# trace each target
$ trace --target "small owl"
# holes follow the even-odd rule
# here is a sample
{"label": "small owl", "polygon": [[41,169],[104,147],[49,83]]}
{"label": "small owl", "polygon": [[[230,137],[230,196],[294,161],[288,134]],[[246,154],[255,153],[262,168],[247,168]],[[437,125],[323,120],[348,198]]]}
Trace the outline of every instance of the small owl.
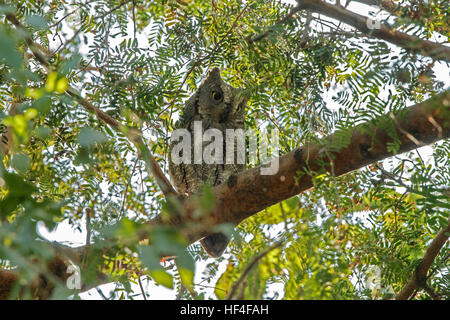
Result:
{"label": "small owl", "polygon": [[[231,148],[227,144],[226,129],[241,129],[245,131],[244,111],[246,100],[242,95],[242,90],[231,87],[222,80],[219,68],[213,68],[206,79],[199,87],[195,94],[189,98],[185,105],[181,119],[177,123],[174,129],[185,129],[190,133],[191,153],[188,157],[191,161],[175,162],[172,158],[172,152],[177,142],[171,141],[169,152],[169,169],[172,181],[178,192],[184,194],[198,193],[204,184],[215,186],[227,181],[229,177],[245,170],[245,161],[237,161],[239,153],[246,150],[237,150],[237,142],[233,138]],[[227,236],[221,233],[216,233],[207,236],[200,241],[201,245],[211,257],[219,257],[225,249],[229,240]],[[202,147],[202,156],[212,142],[221,144],[221,148],[212,149],[211,156],[215,161],[204,158],[199,161],[195,157],[195,144]],[[224,139],[217,141],[215,137],[206,142],[204,138],[209,132],[220,133]],[[227,151],[232,150],[234,162],[226,161]],[[195,129],[201,135],[194,133]]]}

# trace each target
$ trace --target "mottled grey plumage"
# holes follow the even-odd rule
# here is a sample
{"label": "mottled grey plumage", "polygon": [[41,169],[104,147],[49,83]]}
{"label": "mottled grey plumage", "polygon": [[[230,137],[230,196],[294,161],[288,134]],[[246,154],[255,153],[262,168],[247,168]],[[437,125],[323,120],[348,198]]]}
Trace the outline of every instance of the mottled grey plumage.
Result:
{"label": "mottled grey plumage", "polygon": [[[225,83],[221,78],[219,68],[214,68],[203,83],[199,87],[195,94],[189,98],[185,105],[182,117],[176,125],[176,129],[186,128],[191,134],[191,164],[175,164],[170,157],[175,143],[171,142],[169,153],[169,169],[172,181],[178,192],[185,194],[197,193],[204,184],[215,186],[227,181],[229,177],[245,170],[245,164],[237,164],[237,149],[234,145],[235,155],[233,164],[226,164],[226,129],[245,129],[244,113],[245,105],[245,99],[241,96],[242,91],[234,88]],[[204,161],[200,164],[194,164],[194,121],[202,121],[202,134],[209,129],[217,129],[223,133],[223,164],[208,164]],[[228,237],[221,233],[216,233],[203,238],[200,242],[207,253],[213,257],[218,257],[223,253],[229,241]],[[204,147],[212,142],[203,142]]]}

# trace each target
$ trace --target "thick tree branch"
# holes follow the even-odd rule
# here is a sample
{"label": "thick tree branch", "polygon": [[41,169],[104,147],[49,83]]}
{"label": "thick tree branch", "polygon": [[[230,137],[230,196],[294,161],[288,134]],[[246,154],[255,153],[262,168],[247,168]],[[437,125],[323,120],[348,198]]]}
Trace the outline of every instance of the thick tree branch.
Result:
{"label": "thick tree branch", "polygon": [[[369,28],[368,18],[348,10],[343,7],[335,5],[319,0],[298,0],[298,6],[294,7],[288,15],[278,21],[276,25],[283,24],[295,16],[298,11],[306,9],[312,12],[318,13],[345,23],[355,28],[363,33],[386,41],[399,46],[414,53],[418,53],[425,56],[428,56],[434,59],[450,62],[450,48],[442,44],[426,40],[397,31],[381,24],[379,28]],[[360,2],[370,4],[378,3],[386,10],[390,9],[395,10],[398,8],[390,1],[383,1],[371,0],[365,1],[361,0]],[[248,40],[249,43],[253,43],[266,37],[271,31],[269,30]]]}
{"label": "thick tree branch", "polygon": [[351,0],[357,2],[358,2],[371,6],[377,6],[388,12],[392,13],[396,11],[399,7],[399,5],[393,1],[389,0]]}
{"label": "thick tree branch", "polygon": [[432,289],[428,286],[427,282],[427,273],[439,252],[442,248],[450,236],[450,218],[449,222],[446,228],[441,230],[433,240],[427,250],[422,260],[415,270],[411,278],[407,284],[403,288],[396,297],[397,300],[406,300],[410,298],[413,293],[416,289],[423,289],[434,299],[439,299],[439,296],[434,293]]}
{"label": "thick tree branch", "polygon": [[[318,172],[331,171],[330,157],[333,163],[333,172],[337,177],[393,155],[388,146],[396,140],[399,145],[396,153],[403,153],[450,136],[450,90],[435,96],[424,102],[407,108],[394,116],[389,114],[359,126],[347,133],[338,132],[316,143],[311,143],[290,152],[274,160],[279,162],[279,171],[273,175],[260,175],[261,167],[249,169],[237,176],[233,176],[225,183],[213,188],[216,200],[214,209],[208,215],[206,224],[210,231],[213,226],[226,223],[238,224],[254,214],[272,205],[289,198],[312,187],[313,183],[313,176],[305,172]],[[201,221],[194,217],[194,211],[196,207],[195,196],[183,200],[183,212],[178,215],[174,215],[169,222],[184,232],[191,243],[208,234],[207,228],[200,229]],[[338,137],[347,136],[351,137],[344,147],[337,151],[333,149],[333,145],[342,143]],[[159,217],[151,221],[152,224],[166,223],[163,218]],[[185,228],[195,221],[196,230]],[[392,137],[389,133],[395,129],[396,137]]]}
{"label": "thick tree branch", "polygon": [[[406,109],[394,116],[395,122],[389,114],[354,128],[351,133],[351,138],[339,151],[331,147],[333,143],[340,142],[337,137],[346,136],[340,131],[318,142],[308,144],[279,157],[279,171],[274,175],[260,175],[261,166],[247,170],[237,176],[233,176],[225,183],[215,187],[213,191],[215,195],[215,206],[207,216],[198,217],[196,195],[180,199],[182,212],[175,213],[170,217],[159,216],[151,220],[142,228],[146,229],[140,234],[141,238],[148,237],[148,230],[155,226],[172,225],[181,231],[191,244],[211,232],[214,226],[226,223],[238,224],[247,218],[272,205],[313,187],[313,176],[304,172],[316,172],[331,171],[330,158],[333,162],[333,172],[337,177],[393,155],[387,146],[395,140],[389,133],[395,128],[399,154],[450,136],[450,90]],[[442,241],[434,240],[418,272],[419,276],[430,267],[431,261],[427,257],[436,254],[436,250]],[[11,271],[1,270],[0,275],[0,286],[11,281]],[[85,247],[74,249],[63,249],[69,252],[75,251],[75,260],[85,251]]]}
{"label": "thick tree branch", "polygon": [[350,11],[340,6],[333,5],[324,1],[318,0],[297,0],[300,8],[312,11],[343,22],[357,29],[361,32],[397,45],[407,50],[438,60],[450,62],[450,48],[441,44],[418,38],[395,30],[383,25],[378,28],[369,28],[368,19],[369,18]]}
{"label": "thick tree branch", "polygon": [[[191,243],[196,241],[210,233],[213,227],[225,223],[238,224],[249,217],[270,206],[313,187],[313,173],[328,171],[338,176],[342,175],[393,155],[387,146],[395,141],[398,145],[398,153],[405,152],[450,136],[450,90],[419,104],[410,107],[395,115],[390,114],[354,128],[348,135],[350,139],[344,142],[337,137],[347,136],[340,131],[318,142],[312,142],[288,153],[275,160],[279,162],[279,171],[273,175],[261,175],[261,167],[250,169],[236,176],[232,176],[227,182],[214,188],[215,205],[208,215],[198,216],[196,195],[181,199],[181,211],[174,213],[169,217],[160,216],[148,222],[146,226],[171,225],[179,229]],[[97,117],[115,129],[126,134],[129,139],[138,146],[148,166],[158,175],[158,168],[161,173],[160,179],[165,178],[159,166],[143,143],[140,132],[122,127],[118,121],[113,119],[81,97],[75,90],[69,88],[68,93],[77,99],[84,108],[95,113]],[[5,294],[2,287],[15,282],[15,270],[0,270],[0,290]],[[53,270],[65,270],[65,260],[70,259],[78,260],[85,248],[78,248],[76,254],[72,257],[68,254],[55,262],[59,268]],[[427,253],[416,274],[426,273],[433,260],[426,259]],[[436,254],[444,243],[434,240],[427,251]],[[29,43],[31,50],[42,64],[48,63],[44,56],[34,49],[33,43]],[[337,143],[345,146],[337,150],[333,146]],[[166,193],[163,186],[162,191],[172,197],[171,189]],[[395,130],[396,138],[390,135]],[[313,2],[308,0],[301,3]],[[437,252],[432,251],[439,247]]]}

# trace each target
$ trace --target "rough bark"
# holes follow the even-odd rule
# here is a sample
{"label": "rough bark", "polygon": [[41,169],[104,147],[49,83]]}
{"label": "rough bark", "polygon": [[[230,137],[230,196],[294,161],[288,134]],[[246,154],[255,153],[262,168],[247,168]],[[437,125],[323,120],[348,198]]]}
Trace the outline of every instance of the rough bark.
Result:
{"label": "rough bark", "polygon": [[[406,109],[399,114],[387,114],[382,117],[356,127],[351,131],[351,138],[342,149],[336,150],[330,147],[342,135],[338,132],[317,142],[308,144],[279,157],[279,171],[274,175],[260,175],[261,166],[247,170],[213,189],[215,196],[215,206],[208,215],[198,218],[194,212],[197,206],[196,195],[181,199],[182,212],[174,213],[170,218],[164,218],[162,215],[148,222],[145,229],[163,225],[172,225],[184,234],[190,243],[194,242],[205,236],[215,226],[225,223],[239,224],[245,219],[270,206],[300,193],[312,187],[313,176],[304,172],[322,172],[326,169],[338,176],[342,175],[393,155],[386,146],[395,139],[385,129],[394,127],[399,144],[398,153],[405,152],[450,136],[450,90]],[[14,279],[11,271],[2,270],[0,274],[0,285],[10,286]],[[83,248],[64,248],[64,254],[68,257],[78,259],[82,256]],[[4,297],[7,291],[3,287],[2,296]],[[140,237],[144,237],[149,233],[143,232]],[[60,263],[65,263],[65,259],[59,259]]]}
{"label": "rough bark", "polygon": [[[352,130],[350,141],[340,151],[329,147],[342,135],[338,133],[328,137],[319,142],[310,143],[278,158],[279,170],[277,174],[269,176],[260,175],[260,167],[248,170],[237,176],[231,178],[225,183],[214,188],[215,206],[207,216],[198,219],[194,213],[197,205],[195,195],[188,198],[181,198],[182,211],[175,213],[169,218],[158,217],[147,223],[149,227],[169,224],[179,229],[187,238],[190,243],[195,242],[210,232],[212,227],[225,223],[237,224],[260,211],[272,205],[311,188],[313,176],[304,172],[322,172],[326,170],[338,176],[342,175],[393,155],[386,146],[395,140],[385,128],[394,126],[399,144],[398,153],[405,152],[450,136],[450,92],[447,91],[424,102],[405,109],[398,115],[387,114],[373,122],[358,126]],[[367,18],[321,1],[304,0],[299,2],[303,8],[335,18],[373,36],[399,45],[407,49],[438,59],[450,61],[450,48],[391,30],[383,26],[379,29],[371,30],[367,29]],[[78,260],[83,254],[84,248],[66,248],[66,255],[56,258],[49,264],[48,271],[62,282],[67,278],[65,262],[69,259]],[[0,298],[7,297],[17,279],[17,272],[13,270],[0,270]],[[162,189],[169,198],[176,196],[150,154],[144,154],[153,172],[160,181],[164,182]],[[37,297],[44,299],[51,294],[52,288],[47,281],[40,281],[40,276],[33,285],[38,292]],[[122,130],[118,122],[108,118],[91,105],[81,100],[83,107],[92,111],[102,120],[118,130]],[[31,39],[25,38],[37,60],[44,66],[48,66],[47,58],[36,49]],[[18,20],[13,16],[6,16],[14,25],[20,27]],[[140,136],[131,140],[141,146]],[[69,94],[77,96],[76,92],[69,90]],[[144,232],[142,238],[148,233]]]}
{"label": "rough bark", "polygon": [[416,268],[408,283],[401,290],[396,297],[397,300],[406,300],[410,298],[413,293],[416,289],[423,289],[427,291],[433,299],[439,299],[439,296],[435,294],[427,284],[427,273],[439,252],[450,237],[450,218],[449,223],[446,228],[442,229],[436,236],[431,243],[426,252],[423,258],[419,264]]}
{"label": "rough bark", "polygon": [[298,0],[299,7],[313,12],[318,13],[345,23],[364,33],[376,38],[381,39],[399,46],[413,53],[418,53],[425,56],[428,56],[434,59],[450,62],[450,47],[441,44],[426,40],[397,31],[381,24],[379,28],[369,28],[368,18],[348,10],[342,7],[331,4],[324,1],[312,0]]}
{"label": "rough bark", "polygon": [[374,6],[378,6],[384,10],[385,10],[392,13],[396,11],[399,7],[399,5],[393,1],[389,0],[353,0],[367,5]]}
{"label": "rough bark", "polygon": [[[312,177],[304,171],[321,172],[326,170],[338,176],[345,174],[386,158],[394,154],[386,147],[395,140],[389,133],[387,128],[395,127],[396,137],[399,143],[398,153],[406,152],[450,136],[450,90],[421,103],[408,108],[396,115],[388,114],[371,122],[358,126],[352,130],[350,141],[346,146],[337,151],[330,148],[338,139],[341,134],[337,133],[326,138],[317,143],[311,143],[290,152],[278,158],[279,164],[279,171],[274,175],[260,175],[260,167],[247,170],[235,177],[213,189],[216,198],[215,207],[208,215],[207,226],[212,227],[219,224],[232,223],[236,225],[256,213],[270,206],[300,193],[312,187]],[[190,197],[183,201],[183,213],[173,218],[170,223],[184,231],[189,240],[193,242],[201,238],[207,230],[197,230],[193,232],[183,227],[193,220],[195,203]],[[164,219],[158,218],[150,222],[154,224]]]}

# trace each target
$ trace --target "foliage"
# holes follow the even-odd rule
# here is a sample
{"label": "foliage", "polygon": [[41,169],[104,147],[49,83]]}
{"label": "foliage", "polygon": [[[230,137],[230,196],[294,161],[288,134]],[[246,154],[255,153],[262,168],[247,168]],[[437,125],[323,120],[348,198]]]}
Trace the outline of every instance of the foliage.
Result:
{"label": "foliage", "polygon": [[[445,226],[449,215],[448,187],[450,183],[450,142],[446,139],[433,146],[427,162],[419,151],[403,154],[339,178],[325,172],[315,177],[315,188],[269,208],[248,219],[236,228],[232,242],[224,257],[210,261],[196,243],[184,251],[186,242],[176,229],[159,229],[154,231],[152,247],[137,241],[138,223],[147,221],[169,207],[133,146],[122,133],[115,132],[65,93],[70,85],[86,99],[122,124],[142,130],[153,154],[167,173],[168,138],[185,100],[214,65],[220,67],[224,78],[233,86],[246,88],[251,96],[247,109],[247,128],[278,130],[283,153],[340,129],[346,129],[443,91],[447,84],[435,74],[436,61],[406,52],[377,39],[350,32],[343,27],[330,27],[330,23],[302,11],[282,25],[276,23],[293,8],[281,1],[123,0],[15,0],[0,2],[0,117],[3,133],[7,125],[14,130],[9,142],[12,148],[0,163],[0,260],[3,267],[18,266],[23,283],[31,282],[53,257],[52,244],[44,240],[40,232],[43,223],[51,230],[64,220],[79,231],[88,229],[89,241],[96,255],[86,257],[91,269],[82,281],[90,282],[94,271],[101,270],[113,281],[119,282],[116,298],[134,290],[130,283],[136,283],[141,275],[168,287],[174,287],[181,298],[208,298],[208,285],[216,288],[214,297],[224,298],[255,255],[280,240],[283,246],[269,252],[251,269],[238,290],[238,296],[247,299],[368,299],[389,298],[404,286],[439,229]],[[408,25],[405,31],[427,40],[435,31],[448,36],[446,1],[400,1],[403,9],[396,12],[395,27]],[[448,299],[448,246],[443,249],[433,265],[432,288]],[[28,38],[48,57],[50,68],[44,68],[29,49]],[[115,251],[103,256],[101,251],[110,235],[116,236]],[[195,266],[207,261],[200,284],[194,281]],[[169,252],[180,257],[176,262],[159,262],[160,254]],[[18,29],[5,17],[13,13],[27,30]],[[373,269],[378,273],[379,286],[372,286],[368,280]],[[268,30],[268,36],[253,43],[248,40]],[[66,297],[70,292],[55,289],[55,297]],[[272,284],[281,284],[281,290],[271,291]],[[227,264],[225,272],[219,272],[219,265]],[[417,298],[428,299],[427,293],[420,293]],[[63,289],[65,284],[55,281]]]}

